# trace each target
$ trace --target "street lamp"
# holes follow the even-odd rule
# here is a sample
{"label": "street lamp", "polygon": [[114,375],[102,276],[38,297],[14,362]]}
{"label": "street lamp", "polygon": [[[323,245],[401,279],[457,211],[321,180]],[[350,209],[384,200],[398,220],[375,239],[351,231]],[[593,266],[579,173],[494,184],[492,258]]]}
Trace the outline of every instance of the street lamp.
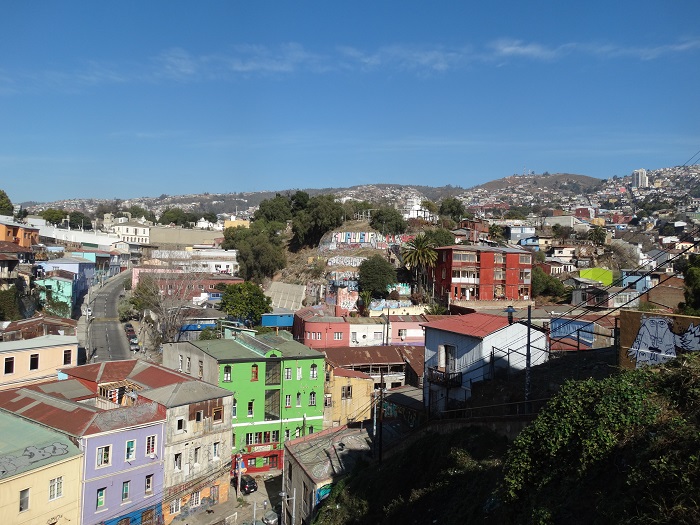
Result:
{"label": "street lamp", "polygon": [[510,305],[504,310],[508,315],[508,320],[509,324],[513,324],[513,315],[516,311],[516,309],[511,305]]}
{"label": "street lamp", "polygon": [[[296,489],[294,486],[293,491],[293,495],[290,497],[287,496],[287,493],[283,491],[278,494],[282,499],[282,518],[281,520],[284,525],[295,525],[295,505]],[[286,502],[292,500],[292,520],[291,524],[286,524],[285,521],[286,514],[285,512]]]}

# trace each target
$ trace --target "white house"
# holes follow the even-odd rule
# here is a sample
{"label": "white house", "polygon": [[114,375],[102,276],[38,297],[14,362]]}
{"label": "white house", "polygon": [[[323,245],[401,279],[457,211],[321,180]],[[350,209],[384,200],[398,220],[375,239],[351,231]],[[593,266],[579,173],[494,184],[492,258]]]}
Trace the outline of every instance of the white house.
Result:
{"label": "white house", "polygon": [[[425,350],[424,403],[431,414],[458,407],[471,396],[471,384],[492,377],[496,368],[524,369],[526,365],[528,327],[525,323],[517,322],[510,324],[508,318],[490,314],[472,313],[453,316],[422,324],[425,329]],[[546,334],[532,326],[530,332],[530,362],[532,366],[545,362],[548,358],[548,345]]]}

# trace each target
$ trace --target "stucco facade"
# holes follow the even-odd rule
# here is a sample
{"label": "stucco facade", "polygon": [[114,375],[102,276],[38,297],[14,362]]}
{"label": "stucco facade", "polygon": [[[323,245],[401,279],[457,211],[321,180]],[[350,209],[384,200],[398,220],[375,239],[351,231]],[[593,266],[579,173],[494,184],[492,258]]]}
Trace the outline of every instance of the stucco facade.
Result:
{"label": "stucco facade", "polygon": [[78,354],[78,339],[74,336],[48,335],[28,339],[0,342],[0,357],[2,364],[0,371],[0,391],[39,382],[49,379],[57,379],[58,369],[64,366],[72,366],[77,364]]}

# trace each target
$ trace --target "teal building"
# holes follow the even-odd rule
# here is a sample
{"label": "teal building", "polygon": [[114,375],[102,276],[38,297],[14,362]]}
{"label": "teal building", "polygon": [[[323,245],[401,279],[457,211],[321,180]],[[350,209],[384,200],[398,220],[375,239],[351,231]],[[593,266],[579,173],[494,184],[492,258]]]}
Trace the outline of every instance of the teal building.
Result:
{"label": "teal building", "polygon": [[282,467],[284,445],[285,441],[323,430],[324,374],[324,354],[293,340],[287,333],[254,335],[249,333],[233,332],[230,339],[206,340],[165,344],[163,350],[163,365],[193,376],[231,391],[234,395],[232,417],[232,455],[240,455],[248,472],[256,472]]}

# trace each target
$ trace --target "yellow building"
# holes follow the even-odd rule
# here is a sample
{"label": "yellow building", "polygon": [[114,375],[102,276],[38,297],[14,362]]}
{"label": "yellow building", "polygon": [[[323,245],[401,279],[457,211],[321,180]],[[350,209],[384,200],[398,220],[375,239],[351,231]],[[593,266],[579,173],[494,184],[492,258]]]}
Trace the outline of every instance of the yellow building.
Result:
{"label": "yellow building", "polygon": [[363,372],[342,368],[326,362],[326,381],[324,387],[324,428],[335,427],[370,419],[372,412],[374,380],[371,376]]}
{"label": "yellow building", "polygon": [[0,391],[19,387],[49,379],[57,379],[57,369],[66,366],[76,366],[78,359],[78,338],[74,336],[48,335],[27,339],[0,342]]}
{"label": "yellow building", "polygon": [[82,454],[78,447],[65,435],[6,412],[0,410],[0,515],[5,523],[14,524],[80,525],[80,494],[82,474]]}
{"label": "yellow building", "polygon": [[240,227],[249,228],[250,226],[250,221],[245,219],[235,219],[231,220],[225,220],[224,223],[224,229],[231,227],[235,228],[236,227]]}

